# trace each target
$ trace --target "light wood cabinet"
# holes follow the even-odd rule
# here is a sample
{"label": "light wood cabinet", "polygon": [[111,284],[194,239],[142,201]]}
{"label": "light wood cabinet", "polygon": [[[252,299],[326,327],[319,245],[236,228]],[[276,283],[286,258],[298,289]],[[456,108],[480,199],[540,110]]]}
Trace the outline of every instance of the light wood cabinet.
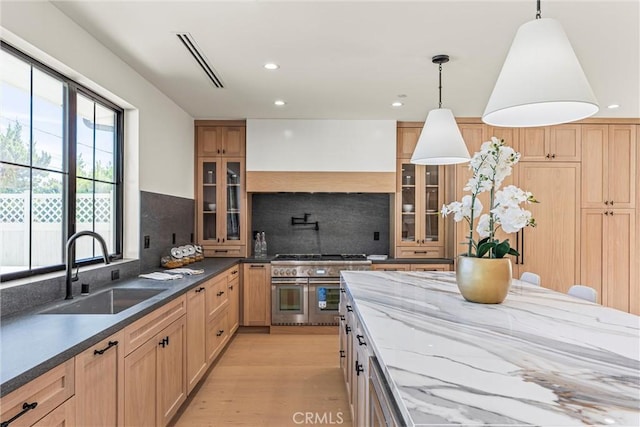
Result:
{"label": "light wood cabinet", "polygon": [[[74,396],[69,399],[48,414],[33,425],[33,427],[71,427],[83,425],[88,425],[77,422],[76,417],[76,397]],[[22,424],[14,424],[18,426]]]}
{"label": "light wood cabinet", "polygon": [[203,284],[188,291],[186,297],[186,350],[187,393],[190,394],[193,389],[204,375],[208,366],[206,350],[206,320],[205,297],[206,288]]}
{"label": "light wood cabinet", "polygon": [[246,197],[244,183],[245,171],[244,158],[198,157],[196,185],[197,189],[196,204],[197,226],[197,239],[204,249],[205,256],[230,257],[245,256],[246,240],[245,236],[246,212]]}
{"label": "light wood cabinet", "polygon": [[209,364],[213,363],[213,362],[223,348],[230,336],[228,321],[227,311],[219,312],[207,322],[207,339],[206,343],[207,347],[207,359]]}
{"label": "light wood cabinet", "polygon": [[75,357],[75,378],[77,421],[77,425],[84,426],[99,426],[110,427],[124,425],[124,331],[119,332],[105,339],[81,353]]}
{"label": "light wood cabinet", "polygon": [[216,121],[196,121],[196,147],[195,202],[197,241],[203,248],[205,256],[225,257],[246,257],[246,237],[247,207],[245,177],[245,125],[215,125]]}
{"label": "light wood cabinet", "polygon": [[[64,402],[71,400],[75,392],[75,378],[74,359],[72,358],[38,377],[0,399],[1,419],[3,423],[21,414],[10,425],[31,426],[39,420],[45,420],[42,425],[52,425],[51,420],[61,420],[74,421],[75,407],[72,402],[68,407],[64,407]],[[63,409],[55,410],[62,407]],[[47,414],[51,415],[50,419]]]}
{"label": "light wood cabinet", "polygon": [[637,180],[637,146],[635,125],[583,125],[583,167],[582,208],[635,208],[635,204]]}
{"label": "light wood cabinet", "polygon": [[519,142],[521,157],[521,161],[574,161],[579,162],[581,159],[581,135],[582,125],[569,124],[567,125],[562,125],[542,127],[526,128],[519,129],[520,133]]}
{"label": "light wood cabinet", "polygon": [[245,138],[246,126],[222,126],[202,125],[196,124],[197,154],[204,157],[211,156],[245,157]]}
{"label": "light wood cabinet", "polygon": [[[124,357],[124,425],[157,426],[165,426],[177,412],[180,406],[186,399],[187,394],[186,331],[186,303],[187,299],[184,295],[130,325],[124,329],[125,349],[134,348]],[[148,339],[143,341],[140,335]],[[177,313],[181,313],[175,319]]]}
{"label": "light wood cabinet", "polygon": [[444,256],[444,230],[443,223],[439,210],[444,201],[444,166],[416,165],[401,159],[398,163],[397,178],[397,194],[395,210],[395,217],[399,219],[396,223],[395,238],[395,258],[436,258]]}
{"label": "light wood cabinet", "polygon": [[420,135],[423,127],[400,127],[400,125],[397,129],[397,159],[401,159],[410,160],[412,156],[418,141]]}
{"label": "light wood cabinet", "polygon": [[229,334],[233,335],[239,327],[240,317],[240,280],[239,267],[234,265],[227,273],[227,283],[229,306],[227,313],[228,313],[228,324]]}
{"label": "light wood cabinet", "polygon": [[207,320],[208,321],[227,308],[229,302],[227,284],[228,282],[226,274],[220,274],[209,280],[206,285],[207,291],[205,292]]}
{"label": "light wood cabinet", "polygon": [[571,285],[578,283],[580,268],[580,163],[564,163],[522,162],[516,166],[515,171],[518,175],[518,186],[532,193],[540,203],[527,205],[526,209],[530,210],[537,223],[535,228],[527,227],[511,237],[511,244],[520,251],[520,256],[515,258],[513,271],[516,278],[523,272],[530,271],[540,275],[542,286],[561,292],[566,292]]}
{"label": "light wood cabinet", "polygon": [[635,237],[637,220],[635,209],[582,209],[582,227],[583,243],[581,249],[582,260],[581,277],[581,284],[594,288],[598,293],[598,300],[601,304],[627,312],[631,311],[633,302],[631,298],[633,283],[637,274],[637,258]]}
{"label": "light wood cabinet", "polygon": [[269,263],[252,263],[243,265],[242,285],[243,291],[243,317],[242,322],[243,326],[269,326],[271,322],[271,269]]}

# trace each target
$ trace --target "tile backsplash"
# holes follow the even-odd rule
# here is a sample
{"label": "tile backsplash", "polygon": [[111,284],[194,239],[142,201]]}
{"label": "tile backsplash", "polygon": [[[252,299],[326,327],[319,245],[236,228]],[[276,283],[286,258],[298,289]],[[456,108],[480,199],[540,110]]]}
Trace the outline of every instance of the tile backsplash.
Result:
{"label": "tile backsplash", "polygon": [[[271,193],[263,194],[254,193],[252,197],[252,236],[258,231],[265,231],[269,254],[284,253],[340,253],[389,254],[390,194],[352,193]],[[292,217],[303,219],[305,213],[309,214],[307,221],[313,225],[292,225]],[[374,240],[375,233],[379,233],[378,240]],[[319,231],[314,229],[317,220]],[[253,247],[253,238],[249,243]]]}
{"label": "tile backsplash", "polygon": [[[160,260],[162,256],[168,255],[171,247],[191,243],[195,233],[194,218],[194,199],[192,199],[141,191],[140,196],[140,210],[141,214],[140,231],[140,272],[147,272],[160,269]],[[148,236],[149,247],[145,249],[145,236]],[[173,239],[175,233],[175,244]]]}

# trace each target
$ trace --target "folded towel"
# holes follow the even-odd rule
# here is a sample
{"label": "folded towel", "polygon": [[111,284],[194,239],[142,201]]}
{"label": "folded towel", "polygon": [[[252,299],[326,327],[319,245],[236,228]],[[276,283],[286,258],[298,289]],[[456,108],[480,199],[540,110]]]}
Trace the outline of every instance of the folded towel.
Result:
{"label": "folded towel", "polygon": [[170,274],[159,272],[155,272],[151,273],[145,274],[140,274],[139,277],[162,281],[180,279],[184,277],[180,274]]}
{"label": "folded towel", "polygon": [[176,269],[166,270],[165,269],[165,273],[176,274],[192,275],[203,274],[205,270],[201,269],[180,268],[174,268]]}

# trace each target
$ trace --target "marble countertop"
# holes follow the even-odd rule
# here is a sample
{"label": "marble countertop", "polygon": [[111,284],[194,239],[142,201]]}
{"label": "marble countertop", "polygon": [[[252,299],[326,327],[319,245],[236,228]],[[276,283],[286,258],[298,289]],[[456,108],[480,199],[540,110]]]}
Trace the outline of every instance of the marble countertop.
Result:
{"label": "marble countertop", "polygon": [[454,272],[379,272],[343,272],[342,276],[367,335],[404,420],[409,426],[446,425],[476,425],[509,426],[523,425],[558,426],[595,425],[640,426],[640,317],[605,307],[520,281],[514,280],[506,300],[500,305],[482,305],[465,301],[457,289]]}
{"label": "marble countertop", "polygon": [[139,278],[120,281],[114,286],[102,287],[94,293],[115,287],[122,288],[154,288],[165,289],[160,293],[117,314],[98,315],[58,314],[37,314],[41,311],[65,303],[60,301],[2,319],[0,327],[0,396],[4,396],[40,375],[81,352],[147,314],[186,292],[200,283],[226,270],[239,262],[239,258],[209,258],[186,267],[205,270],[204,274],[189,276],[177,280],[161,281]]}

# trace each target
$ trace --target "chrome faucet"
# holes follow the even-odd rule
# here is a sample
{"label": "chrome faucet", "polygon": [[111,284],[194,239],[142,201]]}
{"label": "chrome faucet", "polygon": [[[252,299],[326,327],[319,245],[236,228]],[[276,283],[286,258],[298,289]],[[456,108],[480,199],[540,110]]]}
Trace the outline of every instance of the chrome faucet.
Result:
{"label": "chrome faucet", "polygon": [[106,244],[103,238],[99,234],[92,231],[85,231],[81,231],[74,234],[67,240],[66,247],[66,295],[65,299],[69,300],[73,299],[72,290],[72,282],[78,279],[77,274],[75,278],[72,277],[73,264],[75,263],[75,242],[79,237],[86,236],[90,236],[96,239],[101,244],[103,257],[106,265],[111,263],[108,257],[108,252]]}

